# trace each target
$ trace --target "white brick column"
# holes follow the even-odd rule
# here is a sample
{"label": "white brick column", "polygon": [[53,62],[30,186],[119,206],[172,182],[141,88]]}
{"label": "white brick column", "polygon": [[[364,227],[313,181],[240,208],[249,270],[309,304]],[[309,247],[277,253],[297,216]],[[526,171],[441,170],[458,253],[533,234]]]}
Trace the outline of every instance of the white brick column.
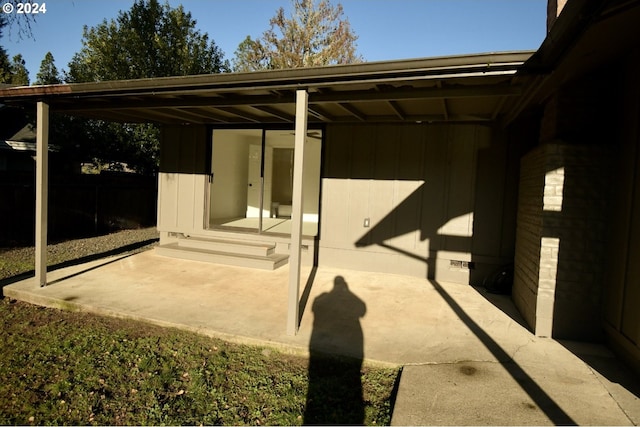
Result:
{"label": "white brick column", "polygon": [[594,146],[547,143],[536,148],[522,158],[517,221],[514,277],[512,299],[537,336],[576,339],[594,339],[594,332],[599,330],[604,251],[606,236],[605,224],[608,188],[606,151]]}

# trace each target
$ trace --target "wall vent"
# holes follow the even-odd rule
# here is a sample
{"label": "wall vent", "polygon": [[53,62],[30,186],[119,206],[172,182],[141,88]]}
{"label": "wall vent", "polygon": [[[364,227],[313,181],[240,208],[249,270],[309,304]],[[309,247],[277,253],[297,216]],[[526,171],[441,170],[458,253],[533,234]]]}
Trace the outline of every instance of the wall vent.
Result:
{"label": "wall vent", "polygon": [[475,263],[471,261],[454,260],[450,260],[450,267],[465,269],[474,269],[475,267]]}

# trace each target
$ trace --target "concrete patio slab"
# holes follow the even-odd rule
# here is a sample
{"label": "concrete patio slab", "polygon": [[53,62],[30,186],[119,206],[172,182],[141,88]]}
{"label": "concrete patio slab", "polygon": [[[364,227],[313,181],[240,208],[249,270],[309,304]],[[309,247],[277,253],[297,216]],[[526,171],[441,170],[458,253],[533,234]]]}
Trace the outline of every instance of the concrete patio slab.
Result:
{"label": "concrete patio slab", "polygon": [[32,277],[4,287],[5,296],[42,305],[134,319],[188,330],[237,342],[274,347],[289,353],[308,354],[311,341],[315,349],[363,358],[367,361],[403,366],[392,423],[398,425],[536,424],[637,425],[640,404],[634,391],[635,377],[629,376],[624,387],[578,355],[598,349],[602,363],[624,369],[610,353],[598,346],[583,345],[579,351],[554,340],[537,338],[526,329],[508,297],[491,295],[467,285],[437,282],[413,277],[324,268],[303,270],[303,283],[310,275],[312,286],[301,285],[301,321],[297,336],[286,335],[288,267],[266,271],[168,258],[148,251],[139,254],[110,257],[49,272],[48,286],[40,288]]}

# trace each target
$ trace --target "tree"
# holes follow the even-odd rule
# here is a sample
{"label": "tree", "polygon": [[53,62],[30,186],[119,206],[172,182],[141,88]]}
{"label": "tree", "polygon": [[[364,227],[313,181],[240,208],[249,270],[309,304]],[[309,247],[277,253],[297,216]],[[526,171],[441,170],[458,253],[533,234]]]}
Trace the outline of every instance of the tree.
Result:
{"label": "tree", "polygon": [[292,0],[292,11],[290,17],[286,17],[283,7],[279,8],[275,16],[270,19],[270,29],[264,32],[260,39],[254,40],[248,36],[238,47],[235,53],[234,71],[251,71],[263,69],[274,69],[308,67],[360,62],[362,58],[356,54],[356,43],[357,37],[352,30],[348,19],[342,17],[344,11],[340,3],[335,7],[327,0]]}
{"label": "tree", "polygon": [[269,57],[264,48],[263,44],[258,41],[254,40],[248,35],[239,45],[235,52],[235,57],[233,61],[233,69],[237,72],[248,72],[266,69],[270,68]]}
{"label": "tree", "polygon": [[[93,28],[85,27],[83,31],[82,48],[72,59],[65,77],[66,82],[84,82],[215,73],[228,71],[229,65],[223,58],[223,53],[207,35],[196,30],[196,22],[189,12],[185,12],[182,6],[171,8],[168,3],[161,4],[156,0],[136,0],[129,11],[120,11],[116,19],[105,21]],[[117,124],[93,120],[82,123],[76,121],[68,127],[67,137],[72,145],[83,147],[75,151],[91,158],[99,166],[121,162],[141,173],[151,173],[158,169],[159,128],[154,125]]]}
{"label": "tree", "polygon": [[35,84],[40,85],[58,84],[63,83],[59,72],[55,64],[54,58],[51,52],[47,52],[43,60],[42,60],[38,74],[36,75],[36,79]]}
{"label": "tree", "polygon": [[24,59],[21,54],[18,54],[13,57],[12,62],[10,69],[11,75],[11,79],[10,83],[16,85],[25,86],[29,86],[29,74],[26,68]]}
{"label": "tree", "polygon": [[69,72],[66,80],[70,82],[98,81],[216,73],[228,71],[228,63],[223,60],[223,53],[208,36],[195,29],[196,23],[189,12],[185,12],[182,6],[171,8],[168,3],[161,4],[156,0],[136,0],[129,11],[119,13],[117,19],[103,22],[95,27],[89,28],[85,26],[83,32],[82,49],[76,53],[69,64]]}
{"label": "tree", "polygon": [[[0,45],[0,84],[5,83],[7,84],[11,82],[11,66],[8,55],[4,48]],[[0,13],[0,40],[2,37],[3,29],[7,24],[4,14]]]}
{"label": "tree", "polygon": [[[25,66],[25,62],[21,54],[16,54],[10,62],[9,58],[4,48],[0,46],[0,83],[16,85],[29,85],[29,75]],[[3,36],[3,30],[8,24],[6,13],[0,12],[0,40]]]}

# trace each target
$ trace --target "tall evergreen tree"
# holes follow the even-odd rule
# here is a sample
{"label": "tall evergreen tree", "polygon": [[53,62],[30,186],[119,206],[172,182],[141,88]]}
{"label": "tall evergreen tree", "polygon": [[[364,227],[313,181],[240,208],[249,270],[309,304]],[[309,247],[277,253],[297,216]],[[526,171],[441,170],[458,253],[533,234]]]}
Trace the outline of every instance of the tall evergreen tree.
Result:
{"label": "tall evergreen tree", "polygon": [[25,62],[21,54],[18,54],[13,57],[11,67],[11,84],[23,86],[29,86],[29,74],[26,68]]}
{"label": "tall evergreen tree", "polygon": [[40,85],[58,84],[63,82],[62,81],[60,74],[55,64],[54,58],[51,52],[47,52],[44,58],[41,63],[39,71],[36,76],[35,84]]}

